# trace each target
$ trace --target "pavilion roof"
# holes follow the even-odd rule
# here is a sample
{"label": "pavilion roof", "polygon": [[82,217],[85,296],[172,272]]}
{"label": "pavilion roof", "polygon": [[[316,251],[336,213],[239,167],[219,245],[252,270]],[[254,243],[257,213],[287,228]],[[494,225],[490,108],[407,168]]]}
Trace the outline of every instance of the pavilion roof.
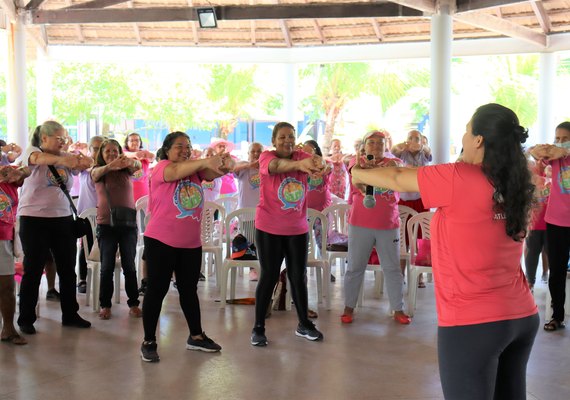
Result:
{"label": "pavilion roof", "polygon": [[[328,0],[202,0],[32,0],[20,9],[13,7],[16,0],[0,0],[3,11],[9,18],[20,12],[25,13],[27,29],[36,42],[43,45],[172,46],[293,48],[297,47],[409,42],[430,41],[430,17],[444,1],[422,0],[372,1]],[[464,40],[505,36],[521,39],[546,49],[551,35],[570,32],[570,1],[560,0],[526,1],[458,0],[449,2],[453,23],[453,40]],[[219,27],[211,29],[200,29],[197,19],[196,9],[202,7],[215,7]]]}

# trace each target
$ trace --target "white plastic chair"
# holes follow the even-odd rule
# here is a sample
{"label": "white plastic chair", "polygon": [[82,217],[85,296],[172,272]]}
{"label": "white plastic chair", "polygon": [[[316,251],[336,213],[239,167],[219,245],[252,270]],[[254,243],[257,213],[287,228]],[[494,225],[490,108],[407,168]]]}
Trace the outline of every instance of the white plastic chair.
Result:
{"label": "white plastic chair", "polygon": [[[93,237],[94,239],[92,251],[89,252],[88,247],[87,236],[82,237],[84,251],[87,267],[86,306],[90,306],[91,296],[93,299],[92,306],[94,311],[98,312],[100,309],[99,301],[100,285],[100,268],[101,264],[98,244],[95,232],[96,226],[96,216],[97,212],[96,208],[90,208],[83,211],[80,215],[81,218],[88,218],[91,225]],[[115,296],[115,303],[120,304],[120,277],[121,267],[120,258],[117,257],[115,263],[115,273],[114,280],[115,286],[114,290]]]}
{"label": "white plastic chair", "polygon": [[410,272],[410,254],[408,245],[406,243],[407,221],[413,216],[419,214],[415,210],[409,207],[402,205],[398,205],[399,214],[400,222],[400,260],[405,260],[406,264],[406,275],[409,280]]}
{"label": "white plastic chair", "polygon": [[[217,274],[216,284],[219,288],[219,272],[223,261],[222,228],[225,218],[226,213],[224,207],[214,202],[210,202],[206,201],[202,212],[201,229],[202,253],[202,263],[209,275],[213,275],[212,266]],[[214,217],[217,210],[220,223],[216,229]]]}
{"label": "white plastic chair", "polygon": [[148,195],[144,195],[137,200],[135,206],[137,218],[137,231],[138,235],[137,240],[135,260],[135,265],[137,272],[137,277],[142,277],[142,256],[144,249],[144,232],[148,223],[148,203],[149,199]]}
{"label": "white plastic chair", "polygon": [[417,241],[418,231],[421,226],[422,236],[423,239],[431,239],[430,225],[434,212],[422,212],[413,216],[408,220],[407,227],[408,235],[410,243],[410,266],[408,280],[408,315],[412,317],[415,311],[418,280],[420,273],[432,273],[432,266],[421,266],[415,264],[415,259],[417,255]]}
{"label": "white plastic chair", "polygon": [[228,276],[231,268],[230,299],[235,299],[236,273],[236,269],[242,267],[255,268],[260,275],[260,265],[258,260],[235,260],[231,258],[232,251],[231,250],[231,226],[233,221],[237,221],[238,232],[245,236],[249,242],[254,243],[255,235],[255,226],[254,224],[256,208],[243,208],[230,213],[226,216],[224,225],[225,229],[225,258],[221,268],[220,281],[220,307],[225,309],[227,296]]}
{"label": "white plastic chair", "polygon": [[228,196],[230,197],[222,197],[215,200],[215,204],[216,203],[222,206],[223,206],[226,213],[226,215],[234,211],[238,208],[238,201],[237,197],[233,196]]}
{"label": "white plastic chair", "polygon": [[[351,206],[347,204],[335,204],[326,208],[321,212],[327,217],[327,221],[329,225],[329,232],[335,231],[348,236],[348,214]],[[341,275],[344,275],[345,271],[345,262],[348,256],[348,251],[328,251],[329,266],[333,266],[333,260],[340,259],[341,262],[340,267]]]}

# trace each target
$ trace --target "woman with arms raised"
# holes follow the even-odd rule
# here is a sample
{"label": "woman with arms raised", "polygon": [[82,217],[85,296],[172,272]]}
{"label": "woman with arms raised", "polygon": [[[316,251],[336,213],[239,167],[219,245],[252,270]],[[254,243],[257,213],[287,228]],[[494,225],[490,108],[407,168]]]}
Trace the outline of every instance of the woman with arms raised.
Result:
{"label": "woman with arms raised", "polygon": [[528,136],[514,112],[498,104],[488,104],[478,108],[468,124],[463,139],[463,162],[414,168],[388,168],[367,170],[356,167],[352,170],[353,183],[385,187],[402,192],[420,192],[425,207],[438,208],[431,222],[432,257],[438,320],[438,349],[440,373],[445,399],[526,399],[526,367],[539,323],[537,309],[520,264],[524,239],[534,191],[522,146]]}

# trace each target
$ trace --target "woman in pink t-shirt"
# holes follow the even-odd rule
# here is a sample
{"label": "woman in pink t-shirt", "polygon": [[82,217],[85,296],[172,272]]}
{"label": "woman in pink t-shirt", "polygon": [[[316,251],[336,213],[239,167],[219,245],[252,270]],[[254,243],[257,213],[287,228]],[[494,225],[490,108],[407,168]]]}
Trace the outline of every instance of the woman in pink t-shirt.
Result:
{"label": "woman in pink t-shirt", "polygon": [[[399,194],[382,186],[372,188],[372,195],[364,197],[361,191],[351,184],[351,207],[349,216],[348,249],[348,267],[345,277],[345,306],[341,321],[345,323],[352,323],[354,310],[364,281],[364,275],[373,247],[379,254],[386,281],[391,310],[394,311],[394,320],[401,324],[410,324],[411,318],[403,312],[403,278],[399,265],[399,231],[400,225],[398,207]],[[373,131],[366,134],[363,139],[364,149],[366,154],[365,158],[355,158],[351,166],[357,163],[364,167],[373,169],[400,165],[399,159],[385,157],[386,142],[385,131]]]}
{"label": "woman in pink t-shirt", "polygon": [[306,280],[306,271],[308,240],[307,205],[307,174],[320,173],[324,166],[321,158],[295,149],[295,129],[290,123],[280,122],[273,129],[272,140],[275,150],[262,152],[259,161],[260,187],[260,200],[256,210],[256,242],[261,268],[261,275],[256,289],[255,322],[250,343],[255,346],[267,346],[267,339],[265,332],[265,316],[276,284],[279,278],[281,264],[285,258],[287,271],[291,285],[292,297],[296,307],[299,323],[295,335],[312,340],[321,340],[323,336],[308,318],[308,300]]}
{"label": "woman in pink t-shirt", "polygon": [[555,145],[539,145],[530,150],[532,156],[550,165],[552,169],[552,181],[550,195],[545,215],[546,229],[546,237],[550,272],[549,287],[552,299],[553,311],[552,319],[543,326],[546,331],[554,331],[564,327],[565,309],[564,311],[566,281],[570,248],[570,122],[563,122],[557,126],[555,133]]}
{"label": "woman in pink t-shirt", "polygon": [[330,184],[330,192],[336,196],[344,200],[346,197],[346,192],[348,177],[347,169],[343,160],[345,156],[342,152],[342,147],[340,139],[331,139],[331,155],[326,160],[332,163],[332,178]]}
{"label": "woman in pink t-shirt", "polygon": [[141,196],[148,195],[149,179],[149,167],[156,157],[152,152],[143,149],[142,137],[138,133],[133,132],[126,137],[125,139],[123,151],[127,157],[136,159],[140,161],[142,167],[132,176],[133,188],[133,194],[135,203]]}
{"label": "woman in pink t-shirt", "polygon": [[438,351],[441,382],[445,399],[526,399],[526,367],[539,324],[537,309],[520,264],[523,240],[526,233],[534,189],[522,146],[528,136],[527,130],[520,126],[516,114],[509,109],[497,104],[488,104],[478,108],[468,124],[463,139],[463,162],[414,168],[352,169],[353,183],[386,187],[399,192],[419,192],[426,207],[438,208],[431,222],[431,243],[435,291],[438,316]]}
{"label": "woman in pink t-shirt", "polygon": [[161,310],[163,300],[168,291],[173,272],[176,276],[181,307],[185,315],[190,332],[187,342],[187,349],[214,352],[220,351],[221,347],[208,337],[202,330],[197,285],[200,275],[202,255],[201,232],[200,228],[204,197],[201,185],[202,179],[211,180],[233,170],[234,162],[227,154],[199,160],[190,159],[192,147],[188,135],[182,132],[173,132],[165,137],[160,153],[165,156],[154,168],[150,180],[149,201],[148,210],[151,217],[144,234],[144,238],[147,266],[147,287],[143,304],[144,341],[141,346],[141,358],[147,362],[159,362],[156,339],[156,329]]}

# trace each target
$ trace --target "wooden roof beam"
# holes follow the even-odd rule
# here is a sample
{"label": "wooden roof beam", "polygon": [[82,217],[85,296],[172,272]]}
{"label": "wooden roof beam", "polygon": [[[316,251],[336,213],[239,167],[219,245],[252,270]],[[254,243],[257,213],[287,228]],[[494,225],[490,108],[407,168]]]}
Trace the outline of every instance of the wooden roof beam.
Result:
{"label": "wooden roof beam", "polygon": [[28,10],[34,9],[38,9],[40,6],[45,0],[31,0],[26,4],[25,9]]}
{"label": "wooden roof beam", "polygon": [[524,3],[528,3],[528,0],[456,0],[457,8],[457,13],[480,10],[488,8],[492,8],[517,4]]}
{"label": "wooden roof beam", "polygon": [[251,20],[253,21],[250,21],[250,31],[251,41],[251,45],[254,46],[256,45],[256,25],[255,20]]}
{"label": "wooden roof beam", "polygon": [[11,21],[16,21],[17,19],[17,14],[16,7],[13,0],[0,0],[0,7]]}
{"label": "wooden roof beam", "polygon": [[[84,3],[76,4],[63,8],[66,9],[98,9],[107,7],[122,3],[127,2],[127,0],[93,0]],[[133,3],[129,0],[128,3]],[[130,5],[129,8],[133,8]]]}
{"label": "wooden roof beam", "polygon": [[326,40],[326,39],[321,28],[318,23],[317,19],[313,19],[313,24],[316,32],[322,44],[325,44]]}
{"label": "wooden roof beam", "polygon": [[427,14],[436,14],[436,0],[390,0],[390,2],[400,5],[412,8],[423,12]]}
{"label": "wooden roof beam", "polygon": [[[139,27],[138,23],[133,23],[133,28],[135,35],[138,46],[142,44],[142,39],[140,31],[140,27]],[[133,2],[134,1],[130,0],[128,1],[127,2],[128,8],[133,9],[134,7]],[[94,0],[97,1],[99,0]]]}
{"label": "wooden roof beam", "polygon": [[384,36],[382,32],[381,31],[380,25],[376,19],[374,18],[372,21],[373,28],[377,38],[381,43],[384,39]]}
{"label": "wooden roof beam", "polygon": [[530,4],[543,31],[546,34],[550,33],[551,29],[551,24],[549,16],[547,12],[544,7],[543,3],[538,1],[531,1]]}
{"label": "wooden roof beam", "polygon": [[[277,20],[300,19],[331,18],[409,17],[420,17],[424,15],[421,11],[390,3],[331,3],[297,4],[260,5],[248,6],[215,6],[217,20]],[[80,9],[38,10],[27,11],[31,14],[28,19],[33,24],[45,24],[119,23],[140,22],[197,21],[196,7],[151,7],[129,9],[125,8],[88,10]]]}
{"label": "wooden roof beam", "polygon": [[279,20],[281,28],[287,47],[291,48],[292,46],[292,42],[290,33],[285,20]]}
{"label": "wooden roof beam", "polygon": [[493,15],[476,13],[454,14],[453,16],[454,19],[461,22],[510,37],[516,38],[547,48],[547,37],[545,34],[537,32],[529,28],[516,24],[504,19],[499,18]]}

